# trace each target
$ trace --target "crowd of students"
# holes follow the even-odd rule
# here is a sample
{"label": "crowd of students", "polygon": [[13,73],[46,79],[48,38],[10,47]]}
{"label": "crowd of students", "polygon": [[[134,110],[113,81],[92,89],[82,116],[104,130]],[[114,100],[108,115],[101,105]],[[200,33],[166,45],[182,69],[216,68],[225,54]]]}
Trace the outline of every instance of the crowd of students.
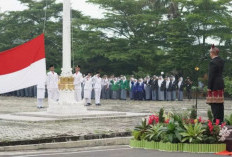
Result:
{"label": "crowd of students", "polygon": [[[147,76],[145,78],[141,78],[137,79],[133,76],[128,79],[124,76],[116,77],[112,74],[109,78],[106,74],[102,78],[99,72],[93,76],[89,72],[85,77],[80,71],[80,66],[78,65],[75,69],[76,72],[73,74],[74,80],[73,84],[74,84],[75,93],[74,94],[76,101],[86,100],[86,106],[91,105],[91,99],[95,99],[95,104],[100,106],[100,99],[116,99],[125,100],[129,99],[134,100],[139,100],[168,101],[173,101],[177,100],[182,101],[183,99],[183,91],[186,86],[187,99],[191,99],[191,90],[192,82],[188,77],[184,82],[182,77],[178,78],[178,80],[173,76],[165,76],[167,77],[153,75],[153,77]],[[37,92],[38,108],[41,108],[45,95],[48,95],[48,98],[58,102],[59,98],[59,91],[58,86],[59,78],[58,74],[54,72],[54,66],[50,66],[50,70],[47,74],[46,82],[42,82],[37,85],[37,90],[32,89]],[[47,90],[45,90],[45,85],[47,86]],[[13,93],[19,93],[18,91],[16,92],[10,92]],[[28,89],[32,90],[30,86]]]}
{"label": "crowd of students", "polygon": [[131,100],[140,100],[169,101],[173,101],[177,99],[177,100],[182,101],[183,99],[183,91],[186,86],[187,95],[190,100],[191,98],[191,90],[192,82],[188,77],[184,82],[182,77],[181,76],[178,80],[173,76],[168,76],[164,78],[162,77],[164,76],[156,76],[154,75],[151,79],[149,75],[143,79],[142,78],[138,79],[134,78],[133,76],[128,79],[127,80],[125,76],[116,77],[113,75],[108,78],[105,74],[102,79],[102,91],[101,98],[104,99],[117,99],[126,100],[128,96]]}

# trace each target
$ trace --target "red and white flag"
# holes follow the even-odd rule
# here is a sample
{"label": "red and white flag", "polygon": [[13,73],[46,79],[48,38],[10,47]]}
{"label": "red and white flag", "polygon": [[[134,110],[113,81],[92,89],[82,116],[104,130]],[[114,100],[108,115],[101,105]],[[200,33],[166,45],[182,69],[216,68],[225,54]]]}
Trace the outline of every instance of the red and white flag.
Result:
{"label": "red and white flag", "polygon": [[45,82],[46,78],[46,72],[45,53],[44,38],[44,34],[41,34],[41,35],[29,41],[24,44],[8,50],[1,52],[0,53],[0,94],[9,92],[36,85],[41,82]]}

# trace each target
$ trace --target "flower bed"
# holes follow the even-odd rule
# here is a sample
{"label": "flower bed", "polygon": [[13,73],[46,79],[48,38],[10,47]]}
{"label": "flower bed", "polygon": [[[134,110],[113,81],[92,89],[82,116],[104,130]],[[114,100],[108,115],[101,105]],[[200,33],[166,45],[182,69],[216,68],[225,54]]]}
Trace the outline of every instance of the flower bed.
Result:
{"label": "flower bed", "polygon": [[132,139],[130,141],[130,146],[134,148],[138,148],[151,149],[164,151],[173,152],[184,152],[201,153],[215,153],[223,151],[227,150],[226,149],[226,144],[195,144],[177,143],[178,144],[169,143],[157,142],[151,141],[151,142],[144,140],[141,141]]}
{"label": "flower bed", "polygon": [[159,113],[150,116],[142,121],[141,125],[135,127],[134,131],[132,133],[134,138],[130,142],[130,146],[136,148],[154,149],[157,150],[173,152],[179,151],[180,152],[211,153],[225,151],[226,149],[226,144],[223,143],[226,138],[232,131],[227,128],[223,122],[221,125],[219,120],[216,120],[216,124],[212,122],[212,117],[208,111],[209,120],[202,120],[201,116],[197,119],[192,109],[190,116],[186,116],[189,114],[175,114],[170,112],[165,114],[162,108]]}

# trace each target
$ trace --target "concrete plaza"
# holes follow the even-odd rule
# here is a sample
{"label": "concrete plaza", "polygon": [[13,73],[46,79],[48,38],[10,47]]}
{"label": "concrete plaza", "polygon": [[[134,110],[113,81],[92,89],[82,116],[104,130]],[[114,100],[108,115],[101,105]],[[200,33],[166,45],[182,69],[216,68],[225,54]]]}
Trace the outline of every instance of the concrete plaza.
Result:
{"label": "concrete plaza", "polygon": [[[8,97],[0,96],[0,141],[3,142],[12,141],[33,140],[47,138],[67,136],[77,136],[97,134],[104,134],[121,132],[125,132],[133,130],[134,126],[140,123],[142,118],[150,114],[158,111],[162,106],[167,111],[181,112],[185,112],[186,110],[191,108],[191,106],[195,104],[195,100],[190,101],[186,100],[180,102],[178,101],[169,102],[165,101],[162,102],[158,101],[133,101],[129,100],[125,101],[121,100],[102,100],[101,106],[97,106],[93,105],[88,107],[88,110],[93,111],[111,111],[137,113],[144,113],[143,115],[115,117],[95,118],[68,119],[58,120],[30,121],[18,120],[17,118],[12,120],[6,119],[5,120],[4,116],[9,115],[17,115],[22,112],[31,112],[36,113],[45,112],[47,107],[47,100],[45,100],[45,108],[41,109],[36,109],[36,98],[30,98]],[[205,102],[205,100],[198,100],[198,114],[206,118],[206,113],[209,107]],[[227,100],[225,103],[225,113],[228,114],[232,111],[231,101]]]}

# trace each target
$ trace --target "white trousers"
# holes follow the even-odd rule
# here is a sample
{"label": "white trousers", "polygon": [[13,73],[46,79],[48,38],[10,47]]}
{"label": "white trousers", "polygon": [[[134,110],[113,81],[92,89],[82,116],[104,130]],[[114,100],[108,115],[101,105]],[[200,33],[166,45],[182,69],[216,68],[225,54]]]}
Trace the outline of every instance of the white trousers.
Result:
{"label": "white trousers", "polygon": [[37,107],[43,107],[43,99],[42,98],[38,98],[37,101]]}
{"label": "white trousers", "polygon": [[91,99],[89,98],[85,98],[86,104],[91,103]]}
{"label": "white trousers", "polygon": [[59,97],[59,92],[57,88],[51,88],[53,89],[48,89],[48,99],[55,100],[53,101],[58,101]]}
{"label": "white trousers", "polygon": [[84,97],[86,101],[86,103],[91,103],[91,95],[92,89],[85,89],[84,92]]}
{"label": "white trousers", "polygon": [[77,102],[82,100],[82,95],[81,97],[82,89],[75,89],[75,99]]}
{"label": "white trousers", "polygon": [[100,104],[101,88],[96,88],[94,89],[95,93],[95,104]]}

